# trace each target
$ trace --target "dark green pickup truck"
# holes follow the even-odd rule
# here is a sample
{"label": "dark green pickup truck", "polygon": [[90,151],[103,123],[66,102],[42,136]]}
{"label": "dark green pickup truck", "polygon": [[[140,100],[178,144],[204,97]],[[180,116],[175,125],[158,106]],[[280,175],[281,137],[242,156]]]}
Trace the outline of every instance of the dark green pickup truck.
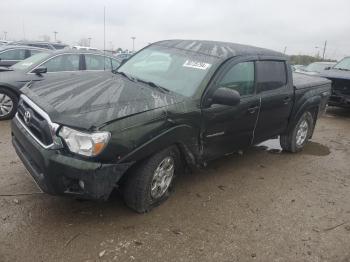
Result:
{"label": "dark green pickup truck", "polygon": [[88,72],[67,78],[59,77],[28,84],[23,88],[17,114],[12,123],[13,144],[20,158],[42,190],[50,194],[65,195],[91,199],[107,199],[114,188],[119,187],[127,205],[138,212],[146,212],[168,198],[175,176],[184,170],[184,166],[201,167],[208,161],[279,135],[283,150],[294,152],[301,150],[313,133],[317,118],[327,102],[331,88],[330,81],[322,78],[299,75],[294,76],[286,57],[280,53],[260,48],[230,43],[207,41],[169,40],[155,43],[139,51],[114,72],[96,73]]}

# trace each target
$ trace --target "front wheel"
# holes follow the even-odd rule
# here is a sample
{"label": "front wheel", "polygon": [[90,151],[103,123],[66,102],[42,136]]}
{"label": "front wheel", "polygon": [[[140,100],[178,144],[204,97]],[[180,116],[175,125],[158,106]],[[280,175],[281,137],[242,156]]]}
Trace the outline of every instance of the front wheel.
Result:
{"label": "front wheel", "polygon": [[292,130],[288,133],[280,136],[280,142],[281,146],[284,151],[292,152],[293,153],[301,151],[310,138],[314,128],[314,120],[312,114],[309,112],[305,112],[300,118]]}
{"label": "front wheel", "polygon": [[1,88],[0,86],[0,120],[7,120],[13,118],[13,117],[15,114],[17,109],[18,99],[17,95],[5,88]]}
{"label": "front wheel", "polygon": [[144,161],[138,166],[129,172],[122,187],[123,197],[127,206],[139,213],[144,213],[149,211],[154,207],[165,201],[169,196],[173,183],[175,177],[181,169],[180,153],[175,145],[157,153]]}

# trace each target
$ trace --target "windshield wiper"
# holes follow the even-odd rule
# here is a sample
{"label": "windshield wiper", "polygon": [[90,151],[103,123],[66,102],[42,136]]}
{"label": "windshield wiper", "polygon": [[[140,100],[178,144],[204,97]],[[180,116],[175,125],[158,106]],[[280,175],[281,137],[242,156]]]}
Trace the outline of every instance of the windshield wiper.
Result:
{"label": "windshield wiper", "polygon": [[337,69],[343,71],[350,71],[350,69],[342,68],[334,67],[334,69]]}
{"label": "windshield wiper", "polygon": [[111,71],[115,74],[119,74],[125,77],[131,81],[135,82],[137,80],[132,77],[128,75],[122,71],[118,71],[114,70],[115,71]]}
{"label": "windshield wiper", "polygon": [[166,93],[170,92],[170,90],[163,87],[151,81],[142,80],[142,79],[135,78],[135,80],[137,80],[139,82],[149,85],[151,87],[156,88],[162,91],[162,92],[166,92]]}

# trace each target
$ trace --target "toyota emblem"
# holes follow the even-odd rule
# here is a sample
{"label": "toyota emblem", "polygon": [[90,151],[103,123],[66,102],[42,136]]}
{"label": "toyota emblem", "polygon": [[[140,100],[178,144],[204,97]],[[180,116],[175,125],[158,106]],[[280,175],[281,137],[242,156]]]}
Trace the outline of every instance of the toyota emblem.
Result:
{"label": "toyota emblem", "polygon": [[29,111],[25,111],[24,116],[24,120],[27,125],[29,125],[31,118],[31,113]]}

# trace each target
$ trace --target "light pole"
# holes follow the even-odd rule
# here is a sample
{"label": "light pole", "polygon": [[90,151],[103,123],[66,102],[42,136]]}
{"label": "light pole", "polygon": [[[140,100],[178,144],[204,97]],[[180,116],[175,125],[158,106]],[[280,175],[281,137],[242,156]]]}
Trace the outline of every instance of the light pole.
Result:
{"label": "light pole", "polygon": [[133,40],[133,53],[135,50],[135,41],[136,37],[133,36],[133,37],[130,38]]}
{"label": "light pole", "polygon": [[56,35],[59,33],[56,31],[52,32],[54,33],[54,41],[57,42],[56,37]]}
{"label": "light pole", "polygon": [[315,46],[316,51],[317,49],[316,57],[319,58],[320,57],[319,54],[319,47],[317,46]]}
{"label": "light pole", "polygon": [[6,30],[5,32],[4,30],[4,40],[6,40],[7,34]]}

